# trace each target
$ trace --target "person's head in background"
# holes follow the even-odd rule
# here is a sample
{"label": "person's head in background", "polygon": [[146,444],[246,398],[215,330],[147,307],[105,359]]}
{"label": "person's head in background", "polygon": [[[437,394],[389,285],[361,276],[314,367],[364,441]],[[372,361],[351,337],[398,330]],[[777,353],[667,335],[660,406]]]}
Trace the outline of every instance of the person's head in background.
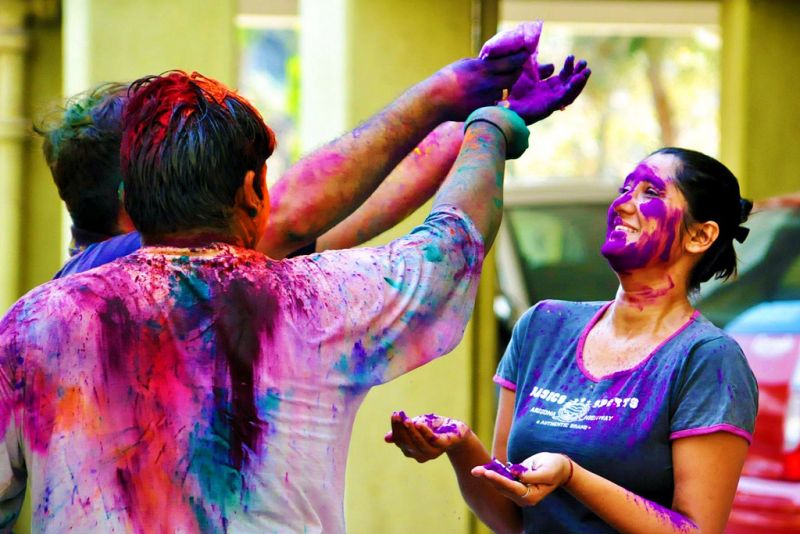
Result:
{"label": "person's head in background", "polygon": [[79,252],[90,244],[133,230],[133,226],[123,209],[120,197],[121,179],[119,161],[122,111],[125,103],[128,85],[116,83],[105,83],[68,100],[63,111],[56,119],[37,127],[36,131],[44,137],[43,152],[61,198],[65,203],[73,224],[73,243],[70,249],[71,255]]}
{"label": "person's head in background", "polygon": [[265,230],[269,209],[269,200],[266,188],[266,160],[276,148],[275,136],[258,112],[247,100],[222,84],[197,73],[187,74],[181,71],[173,71],[162,75],[145,77],[131,83],[123,115],[120,166],[124,183],[126,210],[147,244],[187,244],[200,245],[213,241],[224,241],[253,248]]}

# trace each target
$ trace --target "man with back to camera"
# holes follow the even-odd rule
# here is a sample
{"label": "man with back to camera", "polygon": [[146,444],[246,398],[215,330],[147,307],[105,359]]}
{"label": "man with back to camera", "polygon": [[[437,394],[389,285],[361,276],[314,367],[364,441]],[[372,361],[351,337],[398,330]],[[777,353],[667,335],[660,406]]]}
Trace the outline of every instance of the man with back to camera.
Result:
{"label": "man with back to camera", "polygon": [[[135,82],[123,137],[122,164],[128,212],[141,231],[147,248],[95,270],[45,284],[18,302],[0,324],[0,422],[5,430],[2,508],[7,528],[16,517],[28,475],[33,487],[34,528],[210,531],[256,527],[343,533],[341,493],[349,433],[356,410],[368,389],[447,352],[460,339],[472,304],[484,248],[490,246],[501,215],[503,154],[520,155],[528,130],[514,113],[500,107],[481,108],[468,119],[462,151],[423,225],[385,247],[329,252],[277,263],[252,250],[266,231],[269,204],[264,161],[274,146],[274,137],[248,102],[218,83],[200,76],[172,73]],[[520,114],[530,122],[545,105],[552,111],[572,101],[585,83],[589,72],[580,67],[562,74],[561,90],[548,94],[543,81],[531,99],[515,101]]]}

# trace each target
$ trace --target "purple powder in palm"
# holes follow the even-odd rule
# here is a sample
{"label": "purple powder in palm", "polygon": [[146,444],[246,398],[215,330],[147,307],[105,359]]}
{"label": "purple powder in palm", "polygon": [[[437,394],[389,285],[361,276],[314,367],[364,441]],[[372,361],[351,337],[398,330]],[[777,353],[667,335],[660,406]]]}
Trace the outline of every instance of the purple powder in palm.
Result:
{"label": "purple powder in palm", "polygon": [[483,465],[482,467],[487,470],[495,472],[510,480],[519,481],[519,477],[529,469],[521,464],[511,464],[513,463],[504,464],[495,458],[493,458],[491,462]]}

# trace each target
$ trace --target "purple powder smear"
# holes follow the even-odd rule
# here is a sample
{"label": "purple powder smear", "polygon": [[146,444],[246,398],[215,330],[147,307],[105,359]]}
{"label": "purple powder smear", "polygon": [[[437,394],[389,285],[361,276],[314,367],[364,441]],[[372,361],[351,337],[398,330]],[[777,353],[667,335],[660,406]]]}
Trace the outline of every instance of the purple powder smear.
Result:
{"label": "purple powder smear", "polygon": [[623,218],[616,212],[619,206],[632,201],[634,190],[644,181],[651,187],[661,192],[666,190],[666,183],[647,164],[642,163],[626,178],[624,191],[610,206],[608,211],[606,240],[601,249],[601,253],[605,256],[612,268],[619,273],[627,273],[645,266],[656,258],[667,262],[676,236],[676,228],[683,214],[681,210],[670,209],[659,195],[641,204],[639,208],[643,218],[655,220],[657,224],[657,231],[648,233],[640,228],[636,241],[628,244],[629,234],[614,228],[623,224]]}
{"label": "purple powder smear", "polygon": [[504,464],[494,457],[492,461],[482,466],[486,470],[495,472],[510,480],[519,481],[519,477],[523,474],[528,471],[528,468],[521,464],[514,464],[510,463]]}

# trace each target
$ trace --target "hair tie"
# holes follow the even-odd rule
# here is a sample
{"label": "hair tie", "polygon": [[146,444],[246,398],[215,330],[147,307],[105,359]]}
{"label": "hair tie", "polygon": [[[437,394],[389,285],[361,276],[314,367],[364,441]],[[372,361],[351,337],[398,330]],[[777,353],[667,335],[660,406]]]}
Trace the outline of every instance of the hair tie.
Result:
{"label": "hair tie", "polygon": [[742,226],[738,226],[734,231],[734,239],[740,243],[743,243],[749,234],[750,230],[749,228]]}

